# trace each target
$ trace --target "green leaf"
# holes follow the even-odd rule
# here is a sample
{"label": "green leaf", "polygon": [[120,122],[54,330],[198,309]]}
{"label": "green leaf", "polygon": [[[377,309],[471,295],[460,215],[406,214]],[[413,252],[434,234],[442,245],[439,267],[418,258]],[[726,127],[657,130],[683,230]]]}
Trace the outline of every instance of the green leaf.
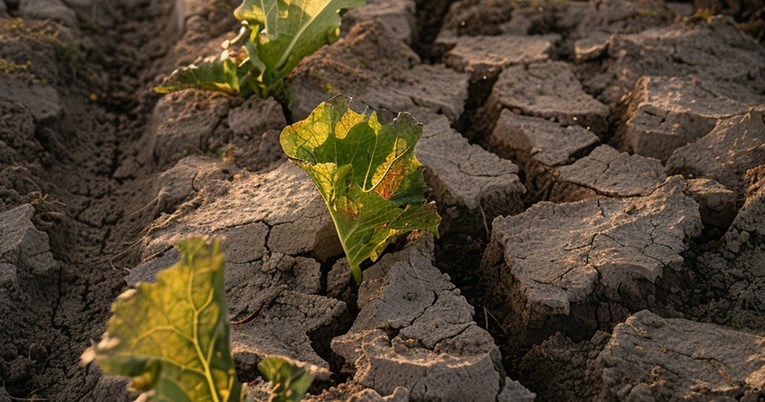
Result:
{"label": "green leaf", "polygon": [[325,201],[357,283],[362,279],[360,264],[368,258],[376,260],[387,244],[398,236],[417,229],[423,229],[438,235],[439,218],[434,204],[425,202],[424,193],[426,189],[421,166],[414,156],[415,145],[422,134],[422,127],[410,114],[402,113],[392,120],[381,119],[376,112],[360,115],[349,108],[350,98],[337,97],[321,104],[304,120],[287,127],[281,134],[280,141],[284,152],[309,174]]}
{"label": "green leaf", "polygon": [[302,364],[285,357],[279,356],[270,356],[260,361],[258,365],[260,372],[268,378],[271,383],[269,402],[298,402],[302,400],[314,378],[314,374],[310,371],[310,366]]}
{"label": "green leaf", "polygon": [[218,61],[205,63],[174,71],[155,91],[163,94],[189,88],[197,88],[247,96],[254,94],[264,99],[270,95],[283,96],[285,92],[283,80],[300,61],[323,46],[333,43],[338,39],[341,22],[339,12],[364,5],[366,0],[244,0],[233,14],[244,24],[236,38],[223,42],[225,50]]}
{"label": "green leaf", "polygon": [[82,359],[85,364],[95,360],[106,374],[131,377],[131,388],[143,392],[142,397],[148,400],[174,402],[190,401],[230,402],[244,400],[245,387],[237,380],[229,344],[229,329],[223,285],[223,256],[219,238],[208,244],[201,238],[190,238],[176,244],[181,253],[181,260],[175,265],[159,273],[155,284],[141,284],[134,290],[125,291],[112,305],[112,316],[102,340],[84,353]]}
{"label": "green leaf", "polygon": [[266,67],[264,81],[266,87],[287,76],[292,69],[306,56],[311,54],[323,46],[330,44],[337,40],[341,23],[340,11],[365,5],[365,0],[244,0],[234,13],[236,18],[247,22],[258,34],[256,39],[259,59]]}
{"label": "green leaf", "polygon": [[240,76],[244,70],[240,70],[236,64],[230,59],[226,59],[222,61],[204,62],[197,65],[193,65],[174,71],[170,76],[165,79],[161,85],[155,88],[155,91],[163,94],[185,89],[194,88],[223,92],[229,94],[236,94],[240,93],[241,87],[240,82],[243,77]]}

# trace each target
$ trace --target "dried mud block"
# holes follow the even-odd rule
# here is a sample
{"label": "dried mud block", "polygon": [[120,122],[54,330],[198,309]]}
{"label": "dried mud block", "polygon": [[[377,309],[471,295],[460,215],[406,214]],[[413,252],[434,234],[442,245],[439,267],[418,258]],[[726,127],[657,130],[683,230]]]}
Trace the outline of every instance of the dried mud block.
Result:
{"label": "dried mud block", "polygon": [[739,197],[743,197],[747,184],[745,178],[746,171],[759,165],[765,161],[765,123],[762,112],[753,112],[743,115],[720,121],[710,133],[693,143],[677,149],[668,160],[666,167],[668,174],[681,174],[695,178],[702,177],[715,180],[737,193]]}
{"label": "dried mud block", "polygon": [[33,84],[17,81],[1,76],[0,77],[0,101],[4,101],[22,105],[30,112],[36,124],[48,122],[58,119],[63,115],[63,109],[58,91],[53,87],[49,85]]}
{"label": "dried mud block", "polygon": [[517,175],[519,168],[509,161],[504,160],[476,145],[471,145],[465,138],[450,127],[448,119],[442,115],[424,126],[423,135],[417,145],[416,156],[426,168],[426,179],[438,202],[439,207],[444,208],[455,207],[459,209],[466,209],[468,214],[490,221],[495,217],[501,215],[510,215],[520,212],[523,207],[521,198],[525,190]]}
{"label": "dried mud block", "polygon": [[583,91],[581,84],[574,76],[569,66],[562,62],[550,62],[520,66],[515,66],[505,69],[500,75],[487,102],[487,107],[497,113],[504,107],[519,114],[544,118],[568,125],[576,124],[599,134],[606,132],[609,108],[596,100]]}
{"label": "dried mud block", "polygon": [[336,401],[359,402],[406,402],[410,401],[409,394],[409,390],[403,387],[398,387],[389,395],[382,395],[373,389],[363,387],[355,383],[345,381],[335,386],[323,390],[321,394],[313,395],[309,394],[302,400],[305,402],[323,402]]}
{"label": "dried mud block", "polygon": [[252,96],[241,105],[230,110],[226,121],[231,131],[232,135],[223,146],[230,144],[234,147],[229,154],[237,165],[252,171],[270,168],[275,166],[286,159],[279,143],[279,134],[287,124],[281,105],[272,98],[262,100]]}
{"label": "dried mud block", "polygon": [[182,159],[171,168],[164,171],[154,178],[151,188],[151,194],[156,194],[154,199],[141,209],[148,212],[153,219],[163,213],[172,213],[177,205],[188,199],[200,189],[213,181],[228,180],[232,179],[237,168],[231,164],[222,164],[220,160],[197,155],[192,155]]}
{"label": "dried mud block", "polygon": [[359,105],[367,104],[375,108],[383,108],[394,112],[407,111],[419,119],[435,113],[445,115],[452,121],[456,121],[462,113],[467,95],[467,76],[442,66],[420,64],[419,57],[404,43],[395,39],[387,28],[379,21],[371,20],[355,25],[348,35],[331,46],[325,47],[303,60],[290,76],[288,84],[292,98],[289,109],[294,119],[304,119],[317,104],[339,94],[352,94]]}
{"label": "dried mud block", "polygon": [[626,322],[615,327],[610,341],[595,363],[602,368],[603,389],[602,396],[605,400],[641,401],[648,400],[749,401],[754,401],[765,396],[765,353],[763,349],[765,338],[713,325],[680,319],[665,319],[645,310],[628,318]]}
{"label": "dried mud block", "polygon": [[745,175],[745,179],[749,182],[745,197],[745,201],[734,221],[731,228],[738,231],[740,238],[740,233],[745,232],[750,233],[750,240],[765,240],[765,163],[754,168],[749,169]]}
{"label": "dried mud block", "polygon": [[44,277],[52,274],[60,266],[51,252],[48,235],[35,227],[31,220],[35,210],[31,204],[24,204],[15,208],[0,213],[0,288],[14,288],[21,291],[33,276]]}
{"label": "dried mud block", "polygon": [[692,75],[697,78],[716,94],[750,105],[765,103],[765,50],[753,39],[736,28],[732,20],[722,17],[712,17],[709,22],[687,23],[676,23],[667,27],[650,28],[639,33],[623,35],[615,35],[609,43],[605,60],[596,62],[603,68],[599,73],[583,75],[583,83],[591,93],[597,93],[600,100],[614,105],[629,91],[634,88],[636,82],[644,76],[686,77]]}
{"label": "dried mud block", "polygon": [[[354,382],[373,389],[381,395],[391,395],[399,386],[408,389],[410,400],[460,400],[495,401],[510,381],[503,376],[500,353],[491,336],[473,321],[473,309],[446,276],[433,265],[433,236],[425,235],[410,244],[402,251],[384,256],[378,263],[365,271],[365,279],[359,290],[358,304],[360,312],[348,333],[332,340],[331,348],[355,368]],[[533,394],[518,385],[504,392],[526,396],[516,400],[533,400]]]}
{"label": "dried mud block", "polygon": [[[20,169],[20,165],[39,158],[45,152],[36,137],[36,127],[35,120],[30,110],[22,104],[11,101],[0,99],[0,116],[4,116],[0,120],[0,157],[2,161],[0,165],[0,186],[6,185],[7,181],[19,181],[22,176],[18,173],[13,173],[9,175],[7,169]],[[6,190],[0,200],[6,199],[9,195]],[[1,207],[3,202],[0,201],[0,209],[7,209]],[[17,202],[14,206],[21,203]]]}
{"label": "dried mud block", "polygon": [[77,15],[73,10],[69,8],[60,0],[20,0],[18,6],[18,15],[24,18],[35,19],[49,19],[60,22],[68,26],[77,27]]}
{"label": "dried mud block", "polygon": [[722,239],[721,245],[696,257],[695,265],[699,271],[698,275],[709,283],[703,288],[714,290],[716,294],[708,309],[716,322],[721,322],[739,328],[745,328],[761,332],[765,325],[765,317],[762,313],[765,309],[765,233],[765,163],[749,171],[746,175],[750,182],[743,205]]}
{"label": "dried mud block", "polygon": [[746,105],[726,97],[716,95],[701,83],[690,77],[642,77],[635,85],[624,119],[625,123],[615,139],[622,150],[666,161],[675,149],[699,139],[711,131],[719,120],[746,113],[750,108]]}
{"label": "dried mud block", "polygon": [[599,0],[588,2],[588,7],[582,11],[581,19],[575,22],[576,26],[575,37],[584,37],[592,33],[637,33],[651,27],[667,25],[674,19],[674,15],[667,7],[664,0]]}
{"label": "dried mud block", "polygon": [[590,367],[610,338],[611,334],[603,331],[597,331],[591,338],[576,342],[559,332],[549,337],[539,344],[533,345],[523,357],[518,366],[524,382],[534,389],[538,389],[538,400],[553,401],[569,401],[574,402],[599,401],[598,396],[601,387],[599,382],[590,373]]}
{"label": "dried mud block", "polygon": [[229,111],[229,101],[226,96],[210,92],[192,89],[173,93],[162,97],[156,104],[147,128],[144,134],[147,142],[146,146],[139,158],[143,164],[160,167],[167,167],[184,157],[207,149],[207,143],[215,130]]}
{"label": "dried mud block", "polygon": [[[176,213],[157,223],[143,253],[146,262],[133,269],[128,278],[129,283],[151,280],[161,264],[151,262],[168,252],[176,239],[195,234],[227,237],[225,251],[228,262],[246,265],[250,263],[263,263],[275,255],[299,256],[310,255],[322,260],[342,253],[333,225],[322,200],[307,175],[292,163],[286,163],[273,171],[262,174],[243,174],[232,181],[215,181],[198,192],[196,197],[181,205]],[[187,204],[194,209],[189,211],[185,208]]]}
{"label": "dried mud block", "polygon": [[404,388],[398,386],[391,395],[386,396],[382,396],[372,389],[366,389],[351,395],[348,401],[351,402],[409,402],[409,392]]}
{"label": "dried mud block", "polygon": [[[459,0],[452,3],[444,19],[439,36],[439,40],[446,37],[492,35],[499,35],[506,31],[505,27],[513,18],[513,8],[508,5],[507,1],[499,0]],[[517,32],[522,35],[528,32]]]}
{"label": "dried mud block", "polygon": [[408,44],[412,42],[415,30],[415,22],[416,4],[414,0],[368,0],[365,6],[350,10],[343,15],[343,21],[341,32],[349,32],[352,27],[364,21],[371,20],[377,20],[389,28],[393,38]]}
{"label": "dried mud block", "polygon": [[672,177],[648,196],[622,199],[600,198],[560,204],[540,202],[514,217],[499,217],[494,220],[491,242],[485,252],[481,267],[492,285],[490,293],[503,304],[499,307],[506,312],[505,325],[519,343],[538,342],[558,330],[578,340],[590,336],[600,327],[606,327],[627,311],[649,307],[656,302],[657,288],[670,288],[683,267],[682,253],[687,249],[689,240],[702,232],[697,202],[683,193],[685,184],[681,177]]}
{"label": "dried mud block", "polygon": [[555,43],[560,40],[560,36],[551,34],[526,36],[512,35],[490,36],[469,36],[443,40],[439,43],[452,47],[443,57],[445,64],[461,72],[467,72],[493,70],[500,71],[504,68],[512,65],[545,62],[550,60],[550,54]]}
{"label": "dried mud block", "polygon": [[737,214],[737,194],[714,180],[704,178],[688,180],[688,186],[686,193],[693,197],[699,203],[701,218],[704,223],[722,228],[728,228]]}
{"label": "dried mud block", "polygon": [[557,167],[571,163],[599,143],[598,137],[593,133],[577,125],[566,126],[537,117],[520,116],[506,109],[501,112],[496,125],[490,135],[485,141],[487,149],[503,157],[514,161],[519,164],[525,175],[525,185],[531,193],[531,199],[545,199],[549,197],[548,192],[557,173]]}
{"label": "dried mud block", "polygon": [[233,349],[236,364],[243,371],[255,375],[257,364],[264,355],[280,354],[324,368],[322,379],[329,377],[329,364],[317,355],[312,346],[311,336],[318,331],[332,335],[343,327],[340,323],[347,311],[345,303],[321,295],[321,264],[314,258],[328,258],[341,252],[331,220],[320,197],[307,175],[291,163],[286,163],[271,172],[259,174],[242,173],[230,179],[200,178],[199,187],[194,196],[170,215],[155,221],[143,252],[144,262],[132,270],[125,280],[132,286],[142,281],[153,281],[157,272],[174,264],[179,258],[178,252],[170,246],[178,239],[196,234],[224,237],[225,262],[224,280],[229,316],[234,320],[250,320],[240,325],[235,325],[232,333]]}
{"label": "dried mud block", "polygon": [[591,152],[588,156],[577,161],[574,164],[560,167],[558,179],[553,189],[552,201],[574,201],[599,196],[628,197],[649,195],[667,178],[660,160],[622,153],[607,145],[600,145]]}
{"label": "dried mud block", "polygon": [[611,39],[611,34],[603,32],[594,32],[582,39],[575,41],[574,46],[574,58],[576,62],[581,62],[595,59],[603,55],[608,48],[609,43]]}
{"label": "dried mud block", "polygon": [[318,295],[286,291],[264,306],[262,310],[248,322],[232,326],[231,338],[233,355],[239,372],[243,372],[257,377],[257,363],[268,355],[283,355],[302,362],[318,366],[317,379],[321,381],[329,380],[330,372],[329,364],[315,352],[309,335],[329,326],[334,325],[347,313],[346,305],[341,301]]}
{"label": "dried mud block", "polygon": [[749,171],[752,181],[748,189],[744,203],[723,239],[725,243],[725,256],[727,261],[733,261],[734,271],[727,271],[738,279],[737,283],[730,287],[730,292],[738,307],[757,313],[762,320],[761,324],[765,324],[765,319],[761,313],[765,308],[765,252],[765,164]]}

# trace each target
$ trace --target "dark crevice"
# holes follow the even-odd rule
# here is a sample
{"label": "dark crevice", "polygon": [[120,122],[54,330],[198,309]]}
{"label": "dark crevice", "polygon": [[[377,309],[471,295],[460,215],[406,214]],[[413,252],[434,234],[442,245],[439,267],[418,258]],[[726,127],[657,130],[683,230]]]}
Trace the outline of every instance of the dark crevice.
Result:
{"label": "dark crevice", "polygon": [[439,59],[440,55],[433,46],[435,40],[441,29],[444,20],[450,7],[456,0],[416,0],[416,25],[417,29],[412,47],[424,62],[432,63]]}
{"label": "dark crevice", "polygon": [[488,135],[496,123],[496,119],[492,119],[484,109],[487,101],[491,94],[492,90],[502,71],[501,67],[495,66],[481,65],[471,72],[468,84],[468,97],[465,103],[463,112],[460,116],[459,120],[454,123],[453,128],[464,135],[471,143],[480,142]]}

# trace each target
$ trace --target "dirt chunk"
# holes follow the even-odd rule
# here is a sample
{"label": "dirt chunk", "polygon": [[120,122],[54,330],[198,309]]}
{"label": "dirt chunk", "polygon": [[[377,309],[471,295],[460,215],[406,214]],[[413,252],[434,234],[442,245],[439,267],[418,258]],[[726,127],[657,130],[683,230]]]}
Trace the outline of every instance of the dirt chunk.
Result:
{"label": "dirt chunk", "polygon": [[268,303],[251,321],[232,327],[232,351],[237,367],[237,372],[251,380],[258,376],[257,362],[270,355],[282,355],[315,365],[320,369],[316,374],[318,381],[328,381],[330,376],[330,366],[314,349],[309,335],[341,320],[347,312],[346,305],[341,301],[313,294],[308,294],[300,292],[284,291],[272,301],[264,300],[264,297],[269,297],[269,292],[264,292],[254,302]]}
{"label": "dirt chunk", "polygon": [[56,120],[62,116],[63,110],[60,97],[58,91],[53,87],[49,85],[39,84],[29,84],[8,79],[0,75],[0,101],[11,102],[23,105],[31,114],[34,118],[35,123],[39,124]]}
{"label": "dirt chunk", "polygon": [[707,90],[702,83],[689,77],[656,77],[646,76],[637,81],[624,117],[626,122],[615,141],[621,144],[620,149],[634,153],[666,161],[675,149],[699,139],[711,131],[717,122],[723,119],[746,113],[750,106]]}
{"label": "dirt chunk", "polygon": [[620,197],[648,196],[660,185],[664,182],[667,177],[659,160],[620,152],[607,145],[600,145],[591,152],[588,156],[577,161],[571,165],[560,167],[558,181],[553,191],[552,201],[574,201],[599,196],[597,195]]}
{"label": "dirt chunk", "polygon": [[664,0],[644,0],[640,1],[626,0],[599,0],[588,2],[588,6],[581,19],[576,22],[576,37],[584,37],[592,32],[623,33],[638,33],[650,27],[666,25],[671,22],[674,16],[668,8]]}
{"label": "dirt chunk", "polygon": [[23,290],[26,282],[35,276],[48,276],[59,267],[50,250],[48,235],[35,227],[31,220],[34,214],[34,207],[28,203],[0,213],[0,272],[0,287],[8,287]]}
{"label": "dirt chunk", "polygon": [[604,133],[607,128],[608,107],[599,102],[583,91],[582,87],[567,64],[560,62],[530,64],[526,66],[515,66],[505,69],[499,76],[486,105],[489,113],[499,113],[503,107],[523,115],[545,118],[567,125],[577,124],[596,133]]}
{"label": "dirt chunk", "polygon": [[686,77],[693,74],[710,90],[717,94],[748,104],[765,103],[765,78],[763,74],[765,63],[765,50],[750,37],[738,30],[729,18],[713,17],[708,22],[688,23],[676,23],[667,27],[654,27],[638,33],[614,36],[609,42],[605,60],[596,62],[601,66],[598,72],[582,74],[588,92],[598,94],[598,99],[609,104],[616,104],[621,97],[634,87],[637,80],[644,76]]}
{"label": "dirt chunk", "polygon": [[551,336],[540,344],[532,346],[530,351],[523,356],[519,365],[519,375],[523,382],[536,391],[539,400],[583,402],[599,400],[598,395],[602,387],[598,377],[591,375],[593,362],[603,349],[610,338],[610,333],[598,331],[591,338],[576,342],[559,332]]}
{"label": "dirt chunk", "polygon": [[133,213],[145,211],[153,219],[158,217],[163,213],[172,214],[178,205],[187,200],[212,181],[231,180],[236,169],[232,164],[226,164],[216,159],[198,155],[192,155],[182,159],[171,168],[164,171],[154,178],[151,188],[152,194],[156,194],[154,198],[141,209]]}
{"label": "dirt chunk", "polygon": [[491,134],[485,141],[486,148],[505,158],[509,159],[519,164],[525,176],[525,186],[530,191],[529,198],[533,200],[549,199],[552,185],[558,174],[558,167],[572,162],[599,143],[598,137],[593,133],[577,125],[566,126],[537,117],[520,116],[507,109],[501,112],[496,125]]}
{"label": "dirt chunk", "polygon": [[356,100],[376,108],[384,108],[395,112],[407,111],[420,119],[435,113],[447,116],[450,121],[456,121],[462,113],[467,93],[467,76],[442,66],[419,64],[419,57],[407,45],[393,37],[388,28],[378,21],[370,20],[356,25],[347,35],[332,46],[323,48],[302,61],[289,78],[291,98],[289,109],[294,119],[304,119],[317,104],[337,94],[353,94]]}
{"label": "dirt chunk", "polygon": [[349,32],[352,27],[364,21],[373,20],[379,21],[390,29],[393,38],[397,39],[407,44],[411,44],[414,37],[415,28],[415,22],[416,4],[414,0],[368,0],[366,5],[346,12],[343,16],[342,32]]}
{"label": "dirt chunk", "polygon": [[602,368],[603,394],[604,399],[633,400],[674,400],[679,399],[741,401],[762,398],[765,384],[765,356],[762,349],[765,338],[712,325],[680,319],[665,319],[645,310],[628,318],[626,322],[616,326],[610,341],[598,358],[597,363]]}
{"label": "dirt chunk", "polygon": [[[0,100],[0,115],[4,116],[0,122],[0,154],[3,158],[3,169],[20,169],[21,167],[15,164],[20,163],[31,164],[37,160],[42,159],[44,152],[42,146],[35,137],[36,126],[35,119],[30,110],[25,106],[19,103],[4,100]],[[17,179],[21,178],[21,173],[16,173],[13,178]],[[0,179],[0,183],[7,181]],[[0,177],[6,176],[0,173]]]}
{"label": "dirt chunk", "polygon": [[537,117],[520,116],[505,108],[502,112],[495,128],[486,141],[488,148],[504,157],[517,161],[525,167],[534,163],[549,167],[560,166],[574,162],[578,155],[593,147],[599,142],[597,136],[591,132],[577,125],[566,126]]}
{"label": "dirt chunk", "polygon": [[480,220],[485,219],[491,221],[495,216],[515,214],[522,210],[521,196],[526,192],[517,175],[519,169],[514,164],[486,151],[477,145],[472,145],[462,136],[450,127],[448,119],[443,116],[438,116],[424,127],[423,135],[417,145],[416,155],[426,168],[426,179],[438,202],[439,208],[455,208]]}
{"label": "dirt chunk", "polygon": [[672,177],[648,196],[622,199],[612,198],[599,198],[560,204],[541,202],[534,205],[523,213],[512,217],[501,217],[494,220],[492,238],[481,265],[483,271],[494,285],[492,291],[505,302],[497,308],[508,312],[505,325],[519,342],[539,341],[559,330],[576,339],[590,337],[599,327],[618,320],[625,310],[636,310],[655,303],[656,287],[671,287],[663,283],[683,269],[681,253],[687,249],[689,240],[702,232],[697,202],[684,194],[685,184],[681,177]]}
{"label": "dirt chunk", "polygon": [[743,205],[720,242],[697,256],[694,262],[699,278],[696,293],[706,296],[706,302],[695,309],[693,316],[732,327],[761,333],[765,328],[765,317],[762,313],[765,309],[765,267],[762,263],[765,259],[765,165],[761,165],[747,172],[749,184]]}
{"label": "dirt chunk", "polygon": [[243,375],[255,377],[257,364],[266,354],[280,354],[317,365],[324,370],[321,379],[329,379],[329,363],[319,356],[312,346],[311,335],[317,331],[327,331],[331,334],[343,327],[339,322],[348,313],[344,302],[321,295],[321,264],[314,258],[328,258],[341,252],[329,215],[309,178],[293,164],[286,163],[271,172],[259,174],[241,173],[233,179],[212,177],[200,178],[196,192],[171,215],[166,215],[154,222],[143,250],[144,262],[132,269],[126,280],[132,286],[141,281],[153,281],[158,271],[175,263],[180,255],[171,246],[176,239],[199,233],[225,237],[225,288],[230,318],[246,322],[234,326],[232,335],[235,360]]}
{"label": "dirt chunk", "polygon": [[[391,395],[399,386],[408,389],[410,400],[462,400],[495,401],[510,381],[505,378],[500,361],[500,353],[491,336],[473,322],[473,309],[446,276],[433,265],[433,236],[423,236],[398,253],[386,255],[381,261],[365,271],[365,280],[360,287],[358,304],[361,310],[350,331],[345,335],[333,339],[331,347],[355,368],[354,382],[373,389],[381,395]],[[533,393],[520,391],[520,385],[506,390],[506,396],[514,392],[524,396],[515,400],[533,400]]]}
{"label": "dirt chunk", "polygon": [[688,187],[686,192],[696,200],[699,204],[702,221],[707,224],[716,226],[720,228],[728,228],[737,214],[737,194],[714,180],[704,178],[688,180]]}
{"label": "dirt chunk", "polygon": [[720,121],[710,133],[693,143],[677,149],[668,160],[666,167],[668,174],[683,174],[689,177],[703,177],[715,180],[737,193],[739,197],[743,197],[747,184],[745,177],[747,170],[758,166],[765,158],[765,123],[762,112],[752,112],[745,115],[734,117]]}
{"label": "dirt chunk", "polygon": [[225,155],[233,159],[237,166],[253,171],[272,168],[277,166],[286,159],[279,144],[279,136],[281,131],[287,124],[281,105],[272,98],[262,100],[252,96],[241,105],[233,108],[229,111],[226,122],[231,132],[231,137],[217,138],[217,147],[234,146],[232,150],[227,150]]}
{"label": "dirt chunk", "polygon": [[[144,258],[162,254],[171,249],[174,239],[196,233],[225,236],[235,241],[246,241],[242,245],[233,244],[226,249],[228,259],[232,262],[244,263],[258,261],[270,254],[279,253],[293,256],[310,254],[322,260],[338,254],[340,249],[330,218],[319,195],[315,190],[311,181],[300,169],[288,162],[273,171],[262,174],[243,174],[231,182],[224,180],[212,181],[172,215],[159,220],[145,248]],[[150,266],[144,264],[131,271],[129,282],[151,279],[155,272]]]}
{"label": "dirt chunk", "polygon": [[528,36],[512,35],[488,36],[468,36],[442,40],[440,43],[451,48],[444,56],[444,63],[458,71],[468,72],[483,71],[489,69],[499,70],[512,65],[544,62],[549,61],[553,46],[560,38],[559,35],[545,35]]}
{"label": "dirt chunk", "polygon": [[139,159],[144,165],[155,166],[159,169],[173,166],[176,162],[184,157],[194,153],[202,153],[208,149],[207,144],[214,131],[229,111],[230,104],[228,98],[224,95],[192,89],[173,93],[163,97],[157,102],[148,127],[144,134],[146,138],[147,145]]}

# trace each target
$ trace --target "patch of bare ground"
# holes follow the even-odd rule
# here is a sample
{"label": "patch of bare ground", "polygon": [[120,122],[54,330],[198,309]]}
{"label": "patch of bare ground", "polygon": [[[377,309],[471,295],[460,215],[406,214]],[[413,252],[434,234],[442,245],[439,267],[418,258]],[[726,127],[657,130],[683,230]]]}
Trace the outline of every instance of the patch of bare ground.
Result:
{"label": "patch of bare ground", "polygon": [[[237,98],[193,89],[159,97],[150,88],[173,69],[219,52],[219,44],[236,29],[232,2],[152,2],[141,0],[82,8],[51,0],[47,9],[30,8],[31,1],[0,1],[0,284],[0,337],[11,340],[0,346],[0,398],[47,398],[51,400],[131,400],[124,383],[78,363],[81,351],[104,330],[110,301],[125,288],[148,280],[178,257],[171,245],[179,237],[199,233],[225,237],[226,285],[232,336],[237,371],[256,399],[267,395],[267,385],[255,368],[264,355],[281,354],[320,367],[308,400],[418,401],[661,400],[688,396],[701,400],[756,400],[763,397],[765,282],[764,174],[765,49],[728,18],[676,17],[683,7],[658,0],[527,0],[374,1],[345,15],[341,40],[303,60],[288,78],[289,94],[284,101]],[[328,214],[309,179],[282,156],[277,135],[290,122],[304,118],[319,102],[338,94],[354,96],[356,106],[412,113],[425,127],[416,154],[443,219],[440,238],[416,234],[391,246],[379,262],[366,265],[365,282],[354,287]]]}

